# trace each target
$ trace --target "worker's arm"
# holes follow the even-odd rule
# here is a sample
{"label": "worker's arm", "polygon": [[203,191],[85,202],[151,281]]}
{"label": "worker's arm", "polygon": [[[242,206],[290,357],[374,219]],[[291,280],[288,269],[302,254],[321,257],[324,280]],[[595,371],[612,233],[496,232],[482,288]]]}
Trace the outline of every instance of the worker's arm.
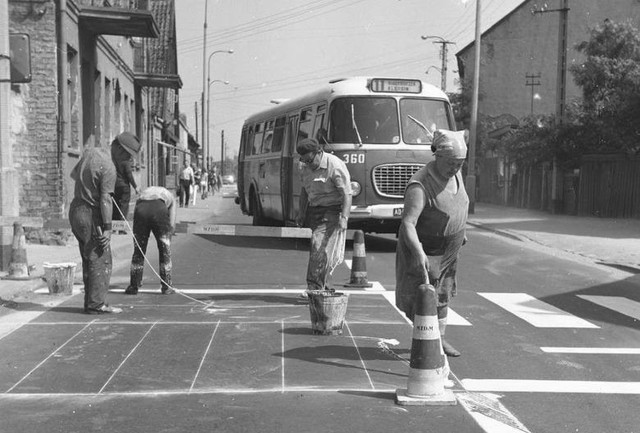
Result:
{"label": "worker's arm", "polygon": [[[427,259],[418,236],[416,227],[420,216],[425,206],[425,195],[423,189],[417,184],[410,184],[406,191],[404,201],[404,208],[402,220],[399,230],[400,233],[404,235],[412,257],[415,261],[411,266],[421,266],[426,274],[426,261]],[[426,276],[426,282],[429,282],[428,276]]]}
{"label": "worker's arm", "polygon": [[306,191],[304,187],[302,187],[299,199],[299,206],[298,213],[296,218],[296,222],[298,226],[302,227],[304,225],[307,207],[308,205],[308,196]]}

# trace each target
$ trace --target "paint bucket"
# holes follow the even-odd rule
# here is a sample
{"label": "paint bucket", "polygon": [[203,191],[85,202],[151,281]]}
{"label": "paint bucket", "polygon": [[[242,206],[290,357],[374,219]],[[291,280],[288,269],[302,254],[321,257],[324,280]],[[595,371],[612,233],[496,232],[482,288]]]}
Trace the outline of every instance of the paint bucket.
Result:
{"label": "paint bucket", "polygon": [[73,290],[73,286],[75,271],[77,264],[72,262],[67,263],[44,263],[43,266],[45,277],[49,290],[49,294],[56,295],[71,295]]}
{"label": "paint bucket", "polygon": [[341,335],[347,308],[348,299],[348,295],[338,292],[325,290],[319,291],[309,291],[309,305],[312,329],[314,334],[327,335]]}

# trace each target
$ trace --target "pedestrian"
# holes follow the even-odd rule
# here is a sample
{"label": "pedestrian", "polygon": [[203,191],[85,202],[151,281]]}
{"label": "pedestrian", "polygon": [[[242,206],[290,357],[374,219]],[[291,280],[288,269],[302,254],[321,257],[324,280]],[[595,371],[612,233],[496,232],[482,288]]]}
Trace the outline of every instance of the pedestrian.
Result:
{"label": "pedestrian", "polygon": [[214,196],[216,191],[217,175],[217,170],[216,166],[213,166],[209,173],[209,178],[208,183],[209,185],[209,189],[212,195],[213,196]]}
{"label": "pedestrian", "polygon": [[467,148],[465,141],[465,132],[443,131],[436,130],[433,134],[433,143],[431,147],[436,159],[430,162],[411,177],[405,191],[403,216],[399,230],[396,255],[396,305],[412,322],[415,314],[415,297],[419,284],[431,284],[436,288],[438,319],[444,352],[449,356],[460,356],[460,352],[444,340],[449,304],[457,289],[456,273],[460,247],[466,242],[465,229],[468,213],[469,201],[460,171],[466,158]]}
{"label": "pedestrian", "polygon": [[151,232],[155,237],[159,253],[159,274],[161,281],[161,294],[168,294],[176,293],[172,286],[171,271],[172,267],[171,254],[171,237],[175,229],[176,213],[175,199],[172,193],[164,187],[158,186],[150,186],[141,193],[134,208],[133,233],[136,240],[130,268],[130,283],[124,293],[130,295],[136,295],[142,283],[146,251]]}
{"label": "pedestrian", "polygon": [[136,136],[126,131],[117,136],[111,143],[111,156],[116,169],[117,175],[114,194],[115,205],[113,209],[112,220],[124,220],[128,215],[130,199],[131,199],[131,186],[138,195],[138,190],[136,182],[133,175],[134,162],[134,158],[140,150],[141,144]]}
{"label": "pedestrian", "polygon": [[180,187],[180,194],[179,203],[180,207],[189,207],[190,192],[191,186],[194,181],[194,174],[193,170],[189,164],[185,160],[184,165],[179,177]]}
{"label": "pedestrian", "polygon": [[111,238],[113,205],[111,196],[114,192],[116,181],[116,168],[106,148],[87,147],[80,160],[71,171],[71,177],[75,181],[74,196],[69,208],[69,218],[72,231],[78,242],[81,257],[84,288],[84,313],[91,314],[120,313],[122,309],[109,306],[106,301],[112,269],[112,259],[110,243]]}
{"label": "pedestrian", "polygon": [[312,138],[307,138],[298,143],[296,149],[300,156],[300,162],[304,163],[301,169],[301,180],[302,186],[299,205],[299,213],[296,219],[297,225],[308,227],[312,229],[310,252],[306,279],[307,283],[307,290],[302,296],[308,296],[308,291],[323,290],[328,290],[327,280],[334,268],[343,260],[346,237],[347,222],[349,217],[352,199],[351,194],[350,175],[344,162],[338,157],[332,154],[325,153],[317,140]]}
{"label": "pedestrian", "polygon": [[200,179],[201,200],[205,200],[207,198],[208,194],[208,174],[207,170],[203,168],[202,171]]}
{"label": "pedestrian", "polygon": [[201,169],[194,166],[193,168],[194,172],[194,179],[192,195],[192,205],[195,206],[196,204],[196,198],[198,194],[200,183],[201,178],[202,174]]}

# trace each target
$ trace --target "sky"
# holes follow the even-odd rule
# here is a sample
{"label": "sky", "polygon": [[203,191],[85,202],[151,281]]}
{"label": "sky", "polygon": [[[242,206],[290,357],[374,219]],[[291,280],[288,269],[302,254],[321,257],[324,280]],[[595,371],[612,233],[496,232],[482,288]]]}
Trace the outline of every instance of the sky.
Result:
{"label": "sky", "polygon": [[[241,130],[244,119],[269,107],[273,99],[286,99],[299,96],[333,79],[354,76],[381,76],[417,78],[440,87],[442,63],[440,39],[448,42],[446,91],[456,91],[458,78],[455,53],[473,41],[475,33],[476,0],[176,0],[178,69],[183,85],[180,91],[180,109],[187,117],[189,131],[202,143],[201,96],[209,77],[209,155],[219,161],[221,152],[221,133],[224,132],[227,157],[237,156]],[[521,4],[523,0],[481,0],[481,27],[484,31]],[[204,50],[206,9],[206,55]],[[424,41],[420,36],[435,36]],[[196,103],[198,116],[196,134]],[[205,109],[207,105],[207,94],[205,90]]]}

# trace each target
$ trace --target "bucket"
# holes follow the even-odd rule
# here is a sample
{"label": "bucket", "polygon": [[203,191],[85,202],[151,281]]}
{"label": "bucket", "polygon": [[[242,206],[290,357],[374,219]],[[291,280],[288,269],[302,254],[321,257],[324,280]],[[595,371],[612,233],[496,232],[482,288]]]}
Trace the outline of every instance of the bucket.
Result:
{"label": "bucket", "polygon": [[348,295],[338,292],[321,290],[323,291],[313,291],[309,292],[309,305],[312,328],[314,334],[327,335],[341,335],[347,308],[348,299]]}
{"label": "bucket", "polygon": [[73,290],[74,275],[77,264],[72,262],[67,263],[44,263],[43,267],[46,281],[48,285],[49,294],[56,295],[71,295]]}

